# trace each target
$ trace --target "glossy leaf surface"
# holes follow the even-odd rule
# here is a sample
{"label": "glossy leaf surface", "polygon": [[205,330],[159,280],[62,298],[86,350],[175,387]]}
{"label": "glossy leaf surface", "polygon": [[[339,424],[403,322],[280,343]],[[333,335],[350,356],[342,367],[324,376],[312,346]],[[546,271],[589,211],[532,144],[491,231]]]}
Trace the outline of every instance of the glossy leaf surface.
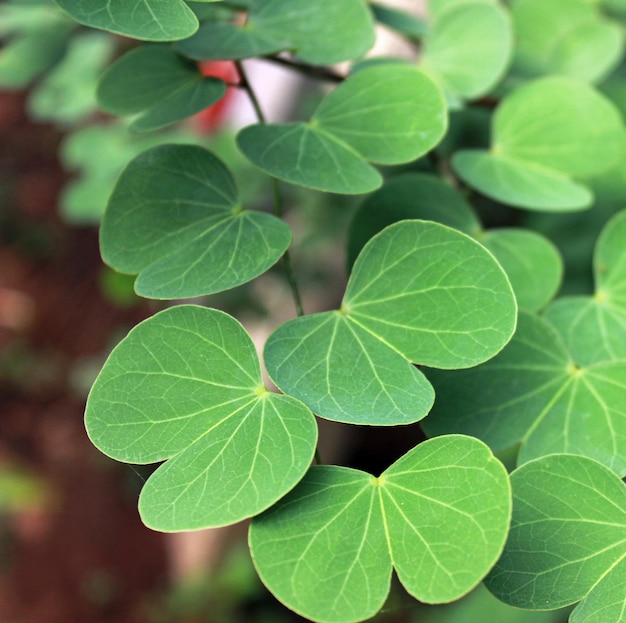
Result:
{"label": "glossy leaf surface", "polygon": [[386,64],[382,66],[372,66],[357,72],[333,90],[319,105],[310,122],[279,125],[259,124],[245,128],[237,137],[238,145],[251,162],[271,175],[289,182],[330,192],[352,194],[369,192],[379,187],[383,179],[366,161],[384,164],[400,164],[418,158],[439,142],[448,126],[444,98],[432,81],[417,69],[403,64]]}
{"label": "glossy leaf surface", "polygon": [[346,623],[363,620],[374,615],[382,606],[387,595],[393,566],[405,588],[421,602],[440,603],[458,598],[473,588],[494,564],[505,541],[510,511],[509,484],[505,470],[484,445],[472,438],[452,436],[425,442],[402,457],[378,478],[356,470],[331,466],[313,467],[298,486],[276,506],[253,521],[249,537],[254,562],[262,580],[278,599],[300,614],[320,623]]}
{"label": "glossy leaf surface", "polygon": [[319,0],[313,3],[308,0],[252,0],[244,27],[228,23],[205,23],[194,37],[178,44],[178,49],[186,55],[199,60],[222,59],[239,59],[275,53],[284,50],[294,51],[305,62],[323,65],[357,58],[364,54],[374,43],[374,25],[372,15],[363,0],[342,0],[341,4],[333,0]]}
{"label": "glossy leaf surface", "polygon": [[486,580],[487,587],[502,600],[517,607],[548,610],[582,601],[570,616],[570,623],[623,623],[626,599],[623,589],[626,569],[626,488],[619,478],[597,462],[581,456],[558,454],[533,461],[516,470],[511,476],[513,495],[513,512],[511,529],[503,555]]}
{"label": "glossy leaf surface", "polygon": [[295,399],[268,393],[262,385],[260,366],[252,340],[238,322],[223,312],[195,306],[181,306],[168,309],[137,325],[111,353],[90,393],[86,414],[86,426],[92,442],[104,453],[120,461],[136,463],[151,463],[168,459],[148,480],[140,496],[140,511],[145,525],[161,531],[187,530],[233,523],[257,513],[270,506],[297,483],[310,465],[316,442],[316,426],[310,411]]}
{"label": "glossy leaf surface", "polygon": [[437,402],[424,426],[430,435],[457,432],[473,435],[483,440],[496,452],[522,443],[519,458],[520,463],[552,453],[564,452],[581,454],[595,459],[621,475],[626,474],[626,362],[607,362],[581,367],[574,365],[559,335],[546,321],[522,311],[519,318],[517,330],[512,340],[499,355],[488,362],[473,369],[455,372],[428,371],[427,375],[436,390]]}
{"label": "glossy leaf surface", "polygon": [[196,66],[174,52],[171,47],[151,45],[145,45],[131,51],[114,63],[101,78],[98,88],[98,100],[101,107],[107,112],[118,115],[140,115],[132,122],[131,129],[139,131],[148,131],[163,127],[197,113],[218,101],[226,92],[225,82],[215,78],[203,77]]}
{"label": "glossy leaf surface", "polygon": [[105,262],[119,271],[138,275],[135,286],[137,293],[151,298],[170,299],[192,297],[228,289],[252,279],[265,271],[281,258],[291,239],[290,231],[282,221],[268,214],[243,210],[239,204],[233,178],[226,166],[210,152],[198,146],[164,145],[142,153],[127,166],[118,181],[104,216],[101,231],[101,250]]}
{"label": "glossy leaf surface", "polygon": [[198,28],[198,21],[188,5],[182,0],[108,0],[104,3],[100,0],[55,0],[71,17],[81,24],[142,40],[161,41],[170,41],[183,39],[192,35]]}
{"label": "glossy leaf surface", "polygon": [[433,395],[417,370],[410,367],[411,362],[446,368],[469,367],[494,356],[509,339],[514,329],[516,305],[508,279],[491,254],[468,236],[439,224],[425,221],[403,221],[387,228],[370,240],[355,263],[340,311],[291,320],[277,329],[266,343],[265,360],[269,374],[282,391],[299,398],[323,417],[344,421],[383,425],[416,421],[425,416]]}

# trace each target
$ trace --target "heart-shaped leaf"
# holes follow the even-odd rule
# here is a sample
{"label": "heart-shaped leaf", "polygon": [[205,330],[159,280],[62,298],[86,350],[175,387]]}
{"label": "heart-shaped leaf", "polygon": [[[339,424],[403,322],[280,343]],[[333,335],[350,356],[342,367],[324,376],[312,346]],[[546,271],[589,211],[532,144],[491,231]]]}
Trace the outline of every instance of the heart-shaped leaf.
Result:
{"label": "heart-shaped leaf", "polygon": [[452,99],[473,99],[489,91],[503,76],[511,59],[513,48],[513,32],[511,22],[507,12],[498,5],[478,0],[474,2],[457,3],[437,13],[424,40],[424,47],[421,62],[426,71],[436,77],[443,87],[445,93]]}
{"label": "heart-shaped leaf", "polygon": [[149,527],[164,531],[188,530],[234,523],[268,508],[296,484],[310,465],[317,438],[315,422],[309,410],[293,398],[270,393],[263,386],[259,361],[251,338],[236,320],[221,311],[188,305],[168,309],[137,325],[109,356],[90,393],[85,418],[90,439],[102,452],[122,462],[149,463],[168,459],[148,480],[141,493],[139,507],[143,520]]}
{"label": "heart-shaped leaf", "polygon": [[516,470],[511,476],[513,495],[513,512],[510,533],[502,556],[486,580],[487,587],[500,599],[514,606],[536,610],[551,610],[583,600],[570,615],[569,623],[623,623],[626,606],[626,594],[623,589],[626,575],[626,487],[615,474],[591,459],[572,455],[558,454],[533,461]]}
{"label": "heart-shaped leaf", "polygon": [[545,316],[558,330],[576,362],[581,366],[608,360],[626,360],[626,209],[612,218],[603,229],[596,243],[593,263],[596,291],[593,297],[568,297],[557,300],[546,311]]}
{"label": "heart-shaped leaf", "polygon": [[591,204],[591,193],[584,187],[572,182],[570,178],[588,177],[609,169],[620,160],[626,148],[626,136],[620,114],[611,102],[585,83],[568,78],[554,76],[530,82],[520,87],[502,101],[494,115],[491,152],[461,151],[455,154],[452,163],[457,173],[483,193],[500,201],[521,207],[550,210],[579,209]]}
{"label": "heart-shaped leaf", "polygon": [[348,245],[348,260],[351,264],[367,241],[386,226],[403,219],[416,219],[433,220],[460,230],[473,236],[492,252],[509,277],[519,306],[532,311],[539,309],[552,299],[560,285],[562,273],[562,261],[556,247],[546,238],[532,231],[519,228],[483,231],[475,213],[458,191],[434,176],[419,174],[406,174],[389,180],[382,188],[368,196],[354,216],[349,232]]}
{"label": "heart-shaped leaf", "polygon": [[119,178],[104,215],[101,232],[101,249],[104,261],[118,271],[139,275],[134,286],[138,294],[152,298],[175,299],[198,296],[232,288],[250,280],[266,271],[283,255],[291,240],[290,230],[282,221],[268,214],[243,210],[238,203],[237,194],[232,176],[224,164],[210,152],[198,146],[184,145],[162,145],[142,153],[129,164]]}
{"label": "heart-shaped leaf", "polygon": [[327,96],[318,107],[310,123],[297,123],[285,125],[256,125],[245,128],[237,137],[238,146],[254,164],[271,175],[289,182],[330,192],[354,194],[369,192],[380,186],[382,178],[366,161],[384,164],[398,164],[416,159],[437,144],[444,134],[447,124],[445,104],[442,94],[430,79],[414,67],[402,64],[386,64],[365,68],[352,75]]}
{"label": "heart-shaped leaf", "polygon": [[455,372],[428,371],[427,375],[436,390],[437,402],[424,426],[430,435],[457,432],[473,435],[483,440],[496,452],[522,443],[518,461],[522,463],[547,454],[559,452],[575,453],[591,457],[622,475],[626,474],[626,361],[607,362],[581,367],[573,363],[560,337],[549,323],[529,313],[520,312],[516,333],[501,353],[486,363],[473,369]]}
{"label": "heart-shaped leaf", "polygon": [[460,435],[426,441],[405,455],[377,478],[360,471],[338,467],[312,467],[298,486],[274,507],[254,520],[250,528],[249,540],[254,563],[263,582],[278,599],[299,614],[320,623],[350,623],[370,618],[382,607],[389,590],[392,567],[409,593],[425,603],[440,603],[457,599],[471,590],[492,567],[504,544],[510,515],[510,494],[507,472],[482,443]]}
{"label": "heart-shaped leaf", "polygon": [[201,26],[196,35],[177,45],[178,49],[187,56],[200,60],[221,59],[239,59],[270,54],[285,50],[293,51],[305,62],[322,65],[331,64],[360,57],[373,45],[375,37],[373,18],[364,0],[342,0],[341,4],[333,0],[317,0],[314,4],[308,0],[252,0],[245,25],[207,22]]}
{"label": "heart-shaped leaf", "polygon": [[623,52],[623,35],[618,24],[606,18],[599,9],[582,0],[516,0],[511,7],[516,36],[514,71],[526,77],[533,77],[546,74],[562,74],[592,82],[597,82],[609,73],[619,62]]}
{"label": "heart-shaped leaf", "polygon": [[386,425],[414,422],[425,416],[432,402],[432,391],[412,362],[446,368],[471,367],[494,356],[510,338],[516,322],[516,305],[508,279],[492,255],[470,237],[440,224],[423,221],[402,221],[387,228],[369,241],[355,263],[340,311],[294,319],[282,325],[270,336],[265,348],[265,361],[269,374],[281,390],[300,399],[322,417],[354,423]]}
{"label": "heart-shaped leaf", "polygon": [[104,2],[100,0],[55,0],[73,19],[84,25],[143,40],[160,41],[170,41],[183,39],[192,35],[198,28],[198,20],[187,4],[182,0],[108,0]]}
{"label": "heart-shaped leaf", "polygon": [[179,56],[168,46],[152,45],[148,44],[134,49],[115,62],[103,75],[99,84],[97,94],[99,104],[107,112],[118,115],[140,115],[132,122],[131,129],[139,131],[155,130],[197,113],[218,101],[226,93],[226,84],[219,79],[202,76],[196,65]]}

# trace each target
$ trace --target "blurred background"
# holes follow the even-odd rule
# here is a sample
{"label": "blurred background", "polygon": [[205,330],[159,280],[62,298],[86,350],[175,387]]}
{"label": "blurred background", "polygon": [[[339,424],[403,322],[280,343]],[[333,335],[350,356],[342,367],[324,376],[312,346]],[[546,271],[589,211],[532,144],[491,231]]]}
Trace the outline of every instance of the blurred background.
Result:
{"label": "blurred background", "polygon": [[[244,205],[261,209],[272,201],[269,181],[237,155],[233,140],[235,128],[254,121],[248,102],[232,89],[223,101],[176,129],[145,136],[130,133],[125,122],[103,116],[95,106],[95,84],[104,67],[129,44],[123,40],[71,24],[51,2],[0,2],[0,365],[0,623],[239,623],[278,623],[302,620],[277,603],[257,580],[246,546],[246,526],[176,535],[157,534],[144,527],[137,516],[137,496],[150,468],[122,465],[101,455],[89,442],[82,423],[86,394],[109,351],[130,328],[165,305],[134,296],[131,279],[113,272],[102,264],[99,253],[97,225],[116,177],[132,156],[160,141],[197,142],[214,149],[226,161],[238,180]],[[284,187],[287,219],[295,234],[294,261],[307,313],[336,306],[345,285],[345,231],[357,200]],[[395,586],[377,622],[468,623],[490,620],[505,623],[543,623],[565,621],[567,613],[528,613],[502,605],[481,588],[457,604],[436,608],[420,605]],[[322,459],[373,471],[381,471],[423,438],[419,425],[374,431],[322,424]],[[200,302],[235,314],[261,345],[272,328],[296,314],[279,267],[250,284]],[[252,79],[264,85],[259,91],[270,121],[306,117],[324,93],[321,86],[268,63],[246,62]],[[202,72],[234,80],[232,65],[217,62],[203,64]],[[393,53],[399,42],[382,43]],[[414,1],[397,3],[415,8]]]}

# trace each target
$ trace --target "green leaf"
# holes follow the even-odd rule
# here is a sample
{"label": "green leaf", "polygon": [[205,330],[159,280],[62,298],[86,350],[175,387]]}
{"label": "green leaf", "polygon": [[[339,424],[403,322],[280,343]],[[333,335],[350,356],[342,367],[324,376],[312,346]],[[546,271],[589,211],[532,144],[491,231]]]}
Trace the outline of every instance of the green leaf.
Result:
{"label": "green leaf", "polygon": [[479,0],[472,2],[456,3],[437,13],[424,41],[423,55],[421,61],[426,71],[440,81],[446,94],[452,99],[473,99],[488,92],[504,75],[511,59],[513,48],[513,31],[509,16],[500,6]]}
{"label": "green leaf", "polygon": [[524,465],[511,475],[513,494],[513,513],[510,533],[503,555],[486,580],[487,587],[500,599],[517,607],[541,610],[551,610],[583,600],[570,616],[570,623],[623,623],[626,604],[623,590],[626,566],[626,489],[623,482],[605,467],[586,457],[560,454],[546,457]]}
{"label": "green leaf", "polygon": [[619,25],[603,16],[599,9],[579,0],[554,0],[547,2],[540,0],[517,0],[511,5],[516,37],[514,71],[526,77],[533,77],[546,74],[561,74],[591,82],[599,82],[618,64],[623,53],[623,33]]}
{"label": "green leaf", "polygon": [[446,368],[469,367],[493,357],[510,338],[515,326],[516,306],[508,279],[490,253],[466,235],[437,223],[422,221],[402,221],[387,228],[370,240],[355,263],[340,312],[291,320],[278,328],[265,345],[265,361],[269,374],[281,390],[300,399],[325,418],[356,423],[388,425],[416,421],[425,416],[432,401],[432,392],[416,370],[409,373],[410,362]]}
{"label": "green leaf", "polygon": [[359,194],[369,192],[381,186],[382,178],[379,173],[351,148],[330,134],[307,124],[298,122],[284,125],[259,124],[246,127],[237,136],[237,144],[246,157],[256,166],[276,178],[295,184],[328,192],[348,194]]}
{"label": "green leaf", "polygon": [[118,115],[140,114],[132,123],[131,129],[142,131],[154,130],[178,121],[197,113],[218,101],[226,93],[226,84],[219,79],[202,76],[196,65],[179,56],[168,46],[147,44],[134,49],[119,59],[105,72],[100,81],[97,94],[99,104],[107,112]]}
{"label": "green leaf", "polygon": [[557,300],[546,311],[545,316],[559,331],[574,359],[580,365],[587,365],[598,362],[612,360],[626,360],[626,247],[624,243],[626,239],[626,209],[615,216],[607,223],[597,241],[593,262],[596,291],[594,297],[569,297]]}
{"label": "green leaf", "polygon": [[510,513],[509,485],[505,470],[483,444],[472,438],[453,436],[425,442],[408,453],[377,478],[356,470],[332,466],[312,467],[300,484],[276,506],[253,520],[248,536],[254,563],[263,582],[278,599],[299,614],[320,623],[350,623],[370,618],[382,607],[389,590],[392,565],[408,592],[424,603],[440,603],[458,598],[470,591],[494,564],[504,544]]}
{"label": "green leaf", "polygon": [[620,475],[626,473],[626,362],[607,362],[581,367],[574,364],[555,329],[543,319],[521,311],[515,336],[499,355],[482,365],[469,370],[447,373],[431,370],[426,374],[436,390],[437,401],[424,426],[429,434],[444,434],[454,432],[473,435],[484,441],[496,452],[521,444],[518,462],[522,463],[550,453],[565,452],[588,456],[602,463]]}
{"label": "green leaf", "polygon": [[385,64],[368,67],[349,77],[325,98],[318,107],[310,123],[295,123],[283,125],[269,125],[261,124],[245,128],[237,137],[239,147],[254,164],[271,175],[289,182],[330,192],[356,194],[369,192],[381,185],[381,177],[365,160],[383,164],[398,164],[418,158],[438,143],[446,129],[447,119],[443,97],[432,81],[418,70],[403,64]]}
{"label": "green leaf", "polygon": [[252,0],[245,25],[241,26],[227,23],[206,23],[202,25],[196,35],[177,45],[180,51],[191,58],[201,60],[240,59],[271,54],[284,50],[294,51],[304,62],[319,65],[325,65],[358,58],[370,49],[375,40],[374,25],[371,13],[363,0],[342,0],[341,4],[333,0],[317,0],[314,4],[307,0]]}
{"label": "green leaf", "polygon": [[544,237],[534,232],[521,229],[506,229],[483,231],[479,222],[471,207],[455,189],[433,176],[422,174],[405,174],[392,179],[379,190],[369,195],[355,214],[349,231],[348,244],[348,261],[350,265],[368,240],[386,226],[404,219],[417,219],[432,220],[460,230],[473,236],[492,252],[509,277],[519,305],[524,309],[537,310],[544,306],[554,295],[560,284],[562,272],[562,261],[556,248]]}
{"label": "green leaf", "polygon": [[141,493],[139,505],[143,521],[151,528],[163,531],[188,530],[234,523],[268,508],[296,484],[310,465],[316,442],[316,425],[309,410],[292,398],[269,393],[263,386],[258,358],[252,340],[237,321],[220,311],[187,305],[168,309],[137,325],[109,356],[90,393],[85,418],[88,433],[93,443],[105,454],[123,462],[150,463],[168,459],[148,480]]}
{"label": "green leaf", "polygon": [[193,145],[162,145],[142,153],[129,164],[119,178],[102,221],[101,236],[101,250],[104,261],[116,270],[138,275],[135,287],[137,293],[151,298],[174,299],[198,296],[228,289],[249,281],[267,270],[280,259],[290,243],[292,233],[284,223],[272,215],[244,210],[238,203],[234,180],[225,165],[209,151]]}
{"label": "green leaf", "polygon": [[373,15],[376,21],[401,34],[413,40],[419,40],[423,37],[427,30],[427,24],[421,19],[410,13],[382,4],[375,2],[371,2],[370,6]]}
{"label": "green leaf", "polygon": [[561,283],[563,268],[563,262],[557,249],[547,238],[535,232],[519,228],[488,230],[478,239],[496,258],[510,279],[519,307],[531,311],[536,311],[544,307],[555,295]]}
{"label": "green leaf", "polygon": [[183,39],[192,35],[198,28],[198,21],[188,5],[182,0],[108,0],[104,2],[100,0],[55,0],[74,20],[84,25],[143,40],[160,41],[170,41]]}
{"label": "green leaf", "polygon": [[454,7],[458,7],[464,4],[473,4],[479,1],[486,4],[494,5],[498,4],[498,0],[427,0],[428,12],[434,19],[442,12],[446,11]]}
{"label": "green leaf", "polygon": [[588,177],[609,169],[620,160],[626,147],[624,128],[619,112],[611,102],[585,83],[569,78],[555,76],[533,81],[520,87],[502,101],[493,117],[492,144],[490,152],[472,150],[459,152],[453,157],[452,165],[460,176],[483,193],[500,201],[521,207],[554,210],[577,209],[588,206],[592,199],[591,193],[583,186],[573,183],[570,178]]}

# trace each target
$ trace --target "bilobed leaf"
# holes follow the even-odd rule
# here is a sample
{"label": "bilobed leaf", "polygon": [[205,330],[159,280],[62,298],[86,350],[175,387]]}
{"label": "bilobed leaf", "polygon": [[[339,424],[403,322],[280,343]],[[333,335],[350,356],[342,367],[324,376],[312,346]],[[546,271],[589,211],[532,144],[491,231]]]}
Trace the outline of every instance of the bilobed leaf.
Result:
{"label": "bilobed leaf", "polygon": [[513,47],[513,30],[508,14],[499,5],[478,0],[474,2],[453,3],[444,10],[437,12],[424,41],[424,48],[421,60],[426,71],[438,79],[447,95],[453,99],[473,99],[489,91],[503,76],[511,59]]}
{"label": "bilobed leaf", "polygon": [[437,399],[434,407],[424,426],[429,434],[443,434],[456,432],[473,435],[486,442],[496,452],[521,443],[518,461],[522,463],[550,453],[567,452],[588,456],[602,463],[620,475],[626,475],[626,361],[606,362],[580,367],[573,363],[560,337],[551,325],[532,314],[521,311],[515,336],[501,353],[486,363],[473,369],[454,372],[427,371],[427,376],[435,388]]}
{"label": "bilobed leaf", "polygon": [[626,145],[624,128],[619,112],[611,102],[585,83],[570,78],[553,76],[533,81],[521,86],[503,100],[494,114],[491,151],[470,150],[457,152],[452,161],[453,167],[462,178],[485,194],[505,203],[531,209],[560,210],[580,209],[591,204],[592,196],[588,188],[570,179],[593,176],[609,169],[622,158]]}
{"label": "bilobed leaf", "polygon": [[234,181],[227,167],[210,152],[200,147],[188,145],[162,145],[142,153],[128,165],[118,180],[103,219],[101,231],[101,248],[104,261],[117,270],[138,275],[135,287],[138,294],[152,298],[169,299],[192,297],[228,289],[246,282],[263,273],[281,258],[292,237],[287,225],[272,215],[244,210],[239,206]]}
{"label": "bilobed leaf", "polygon": [[413,220],[400,222],[388,227],[369,241],[355,262],[340,312],[295,319],[282,325],[270,336],[265,348],[265,361],[269,374],[282,391],[303,401],[323,417],[343,421],[385,425],[415,422],[425,416],[432,401],[431,390],[416,370],[409,373],[411,362],[446,368],[470,367],[493,357],[511,337],[516,321],[516,305],[508,279],[490,253],[466,235],[437,223]]}
{"label": "bilobed leaf", "polygon": [[198,28],[198,21],[193,12],[183,0],[105,0],[55,0],[73,19],[84,25],[143,40],[160,41],[170,41],[183,39],[192,35]]}
{"label": "bilobed leaf", "polygon": [[443,135],[447,126],[445,103],[439,90],[429,78],[415,68],[402,64],[386,64],[368,67],[355,73],[337,87],[321,102],[309,123],[302,122],[280,125],[259,124],[247,127],[237,135],[238,146],[251,162],[274,177],[296,184],[334,193],[358,194],[370,192],[380,186],[382,178],[366,161],[384,164],[399,164],[416,159],[436,145]]}
{"label": "bilobed leaf", "polygon": [[241,59],[288,50],[293,52],[306,62],[314,64],[324,65],[357,58],[364,54],[374,43],[374,25],[371,13],[363,0],[342,0],[341,4],[333,0],[317,0],[314,4],[308,0],[252,0],[245,25],[241,26],[227,23],[205,23],[196,35],[177,45],[178,49],[187,56],[200,60],[221,59]]}
{"label": "bilobed leaf", "polygon": [[623,623],[626,606],[626,596],[623,590],[626,567],[626,489],[623,482],[605,467],[588,458],[564,454],[557,454],[532,461],[511,474],[513,497],[513,513],[510,533],[502,556],[486,580],[487,587],[500,599],[517,607],[541,610],[554,609],[581,601],[570,617],[570,623]]}
{"label": "bilobed leaf", "polygon": [[598,362],[626,360],[626,211],[622,210],[607,223],[598,239],[595,250],[593,263],[596,292],[593,297],[565,297],[554,302],[546,311],[545,317],[557,328],[577,364],[586,365]]}
{"label": "bilobed leaf", "polygon": [[148,44],[134,49],[118,60],[105,72],[100,81],[97,93],[99,104],[107,112],[119,115],[140,115],[132,122],[131,129],[139,131],[155,130],[197,113],[218,101],[226,92],[225,82],[215,78],[202,76],[196,66],[177,54],[168,46]]}
{"label": "bilobed leaf", "polygon": [[139,505],[143,520],[149,527],[164,531],[188,530],[233,523],[266,509],[295,485],[309,467],[316,443],[316,427],[310,411],[293,398],[271,394],[263,387],[259,362],[252,340],[237,321],[221,311],[187,305],[168,309],[137,325],[109,356],[90,393],[85,418],[90,439],[102,452],[120,461],[136,463],[150,463],[168,459],[149,479],[141,493]]}
{"label": "bilobed leaf", "polygon": [[423,602],[440,603],[458,598],[470,591],[492,567],[504,544],[510,513],[510,490],[505,470],[484,445],[472,438],[451,436],[425,442],[408,453],[377,478],[356,470],[338,467],[312,467],[297,487],[274,507],[254,520],[250,528],[249,539],[253,560],[263,582],[278,599],[299,614],[319,623],[350,623],[370,618],[381,608],[388,593],[392,566],[408,592]]}
{"label": "bilobed leaf", "polygon": [[623,35],[619,25],[603,16],[597,7],[580,0],[554,0],[548,3],[541,0],[516,0],[511,7],[517,41],[515,49],[514,71],[528,77],[550,74],[561,74],[591,82],[597,82],[605,76],[618,64],[623,52]]}

